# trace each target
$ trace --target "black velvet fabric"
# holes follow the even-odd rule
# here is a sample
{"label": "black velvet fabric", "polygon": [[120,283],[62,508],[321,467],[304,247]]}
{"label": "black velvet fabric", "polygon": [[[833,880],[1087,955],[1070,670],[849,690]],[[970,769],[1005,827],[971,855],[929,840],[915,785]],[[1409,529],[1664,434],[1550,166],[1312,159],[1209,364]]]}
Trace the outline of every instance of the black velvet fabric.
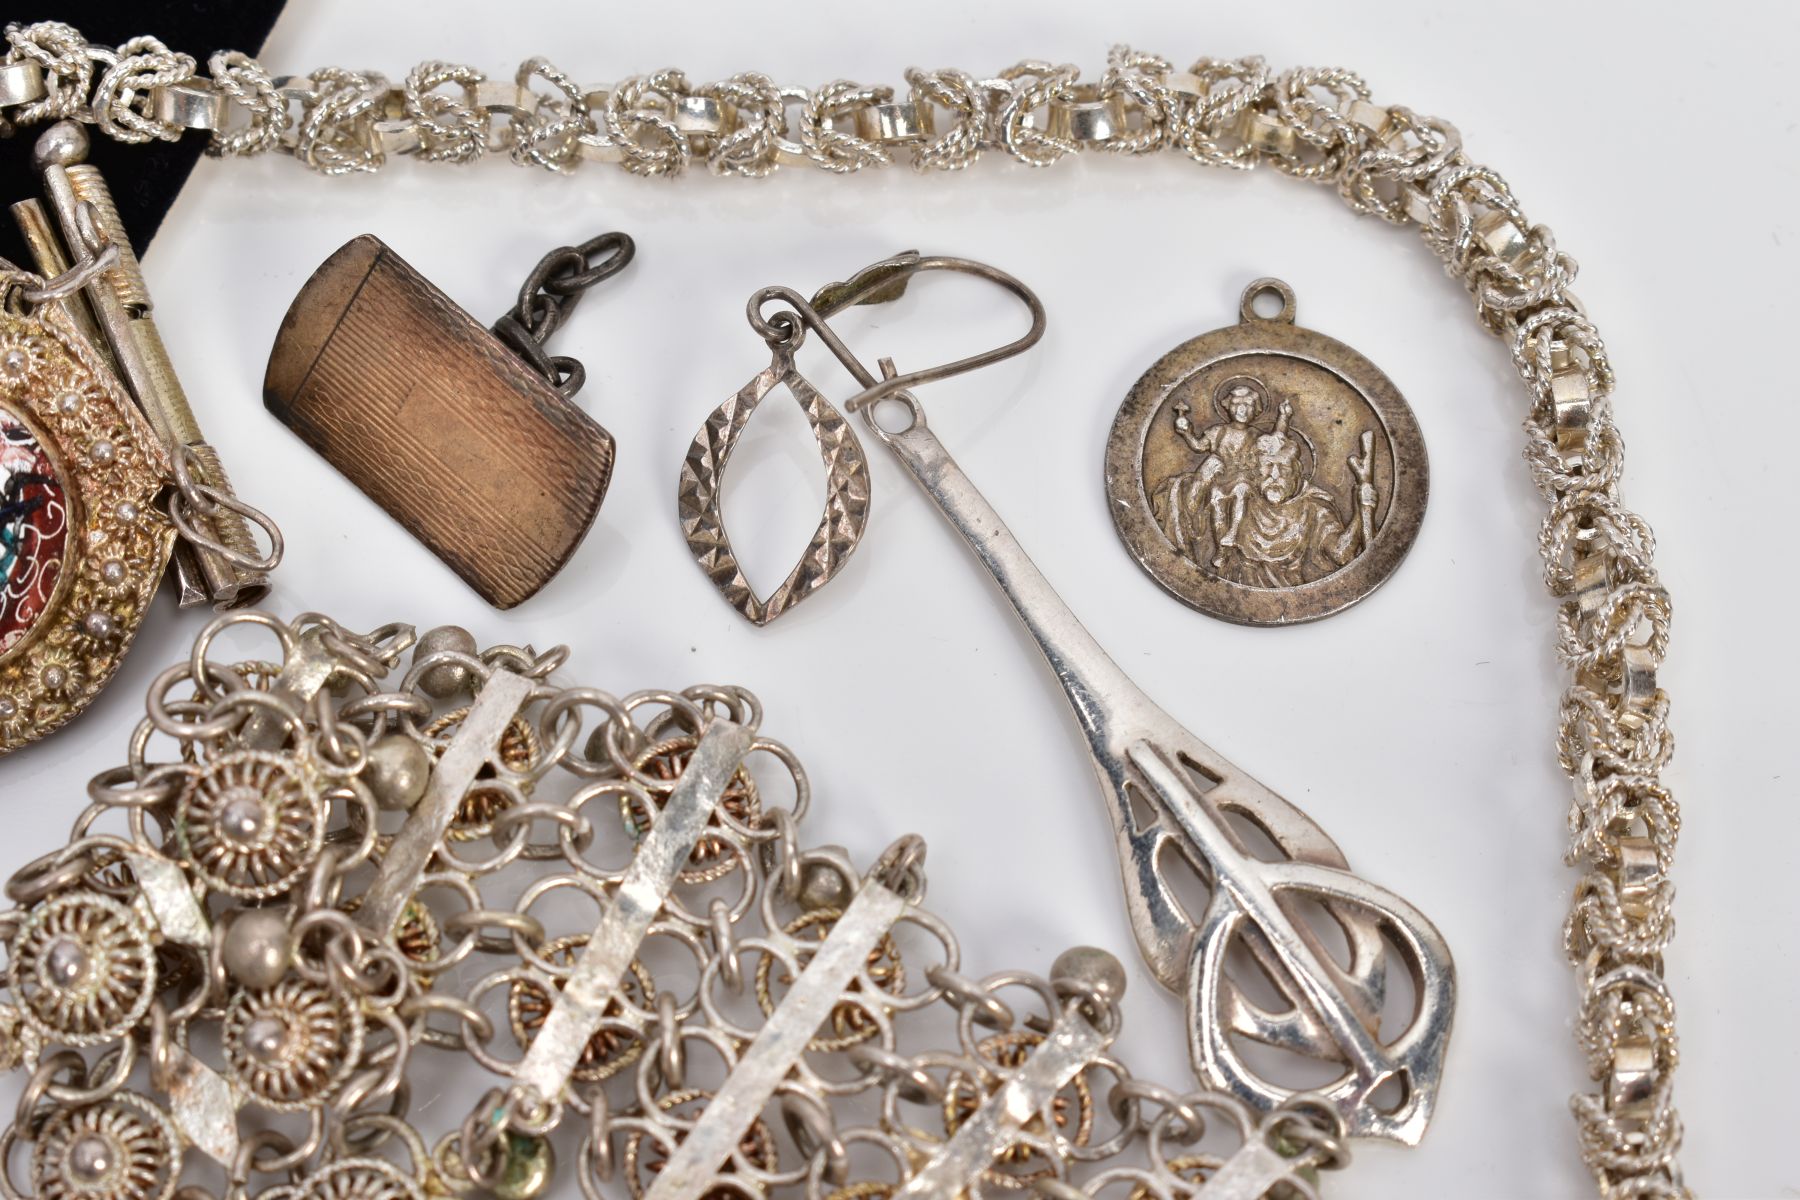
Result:
{"label": "black velvet fabric", "polygon": [[[217,49],[237,49],[256,56],[282,7],[281,0],[160,0],[148,5],[139,0],[130,4],[69,0],[7,12],[4,22],[26,24],[44,20],[62,21],[77,28],[91,42],[115,46],[141,33],[156,36],[172,49],[195,57],[204,75],[206,59]],[[96,132],[89,160],[101,169],[113,193],[122,218],[138,252],[142,254],[207,144],[207,134],[194,130],[175,143],[157,141],[136,145],[119,144]],[[10,138],[0,140],[0,201],[6,205],[42,194],[30,158],[33,144],[45,125],[21,128]],[[0,214],[0,257],[28,267],[32,261],[9,214]]]}

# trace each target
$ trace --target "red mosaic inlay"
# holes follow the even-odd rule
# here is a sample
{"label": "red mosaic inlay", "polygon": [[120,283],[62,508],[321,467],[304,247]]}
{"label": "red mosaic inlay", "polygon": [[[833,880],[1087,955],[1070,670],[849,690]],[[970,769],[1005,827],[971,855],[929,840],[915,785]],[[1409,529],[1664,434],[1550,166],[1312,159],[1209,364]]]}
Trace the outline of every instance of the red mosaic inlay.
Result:
{"label": "red mosaic inlay", "polygon": [[69,510],[64,487],[47,452],[30,428],[14,413],[0,405],[0,654],[21,642],[49,607],[63,573],[69,533]]}

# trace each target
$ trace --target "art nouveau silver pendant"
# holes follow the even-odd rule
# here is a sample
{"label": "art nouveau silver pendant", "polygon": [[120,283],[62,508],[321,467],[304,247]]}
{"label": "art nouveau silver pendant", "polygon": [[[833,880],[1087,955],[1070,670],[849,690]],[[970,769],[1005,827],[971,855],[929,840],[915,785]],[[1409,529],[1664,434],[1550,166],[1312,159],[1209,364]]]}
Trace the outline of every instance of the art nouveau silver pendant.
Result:
{"label": "art nouveau silver pendant", "polygon": [[[1266,1113],[1308,1092],[1331,1103],[1351,1135],[1417,1144],[1431,1116],[1454,1012],[1455,982],[1449,947],[1426,916],[1402,898],[1353,874],[1337,844],[1304,813],[1192,734],[1145,695],[1089,635],[935,435],[907,386],[945,373],[946,368],[901,374],[884,358],[879,379],[824,328],[820,331],[865,390],[844,402],[846,411],[863,411],[867,432],[888,447],[990,572],[1051,665],[1081,726],[1113,827],[1130,920],[1141,952],[1159,983],[1185,997],[1192,1067],[1203,1081]],[[1010,354],[1036,343],[1044,328],[1044,309],[1024,283],[992,267],[951,258],[901,259],[863,271],[857,280],[929,266],[979,275],[1013,292],[1032,313],[1032,329],[1006,349]],[[1272,1066],[1265,1051],[1244,1049],[1246,1042],[1313,1060],[1305,1083]],[[1410,1002],[1387,1014],[1394,976],[1411,980]],[[900,422],[876,422],[872,406],[884,400],[905,406]]]}
{"label": "art nouveau silver pendant", "polygon": [[[1264,277],[1245,289],[1239,323],[1189,340],[1160,359],[1134,386],[1115,418],[1104,461],[1109,507],[1122,540],[1139,563],[1170,594],[1209,615],[1248,625],[1286,625],[1328,616],[1357,602],[1388,578],[1411,547],[1422,521],[1429,485],[1427,456],[1416,419],[1393,383],[1367,359],[1341,342],[1295,325],[1295,293],[1281,280]],[[1282,309],[1273,317],[1258,316],[1253,305],[1263,294],[1279,297]]]}

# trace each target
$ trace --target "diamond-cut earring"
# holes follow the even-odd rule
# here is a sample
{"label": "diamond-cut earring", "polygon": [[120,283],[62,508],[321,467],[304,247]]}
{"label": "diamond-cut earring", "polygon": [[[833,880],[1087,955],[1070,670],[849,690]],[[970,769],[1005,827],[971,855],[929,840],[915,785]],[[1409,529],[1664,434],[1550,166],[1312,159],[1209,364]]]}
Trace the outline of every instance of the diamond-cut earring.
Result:
{"label": "diamond-cut earring", "polygon": [[[711,413],[690,446],[680,474],[679,515],[692,554],[729,603],[757,626],[767,624],[822,586],[840,570],[861,539],[869,514],[870,480],[864,448],[844,416],[797,371],[789,345],[775,341],[771,365]],[[732,548],[722,520],[721,487],[725,468],[757,406],[772,392],[784,386],[798,402],[814,434],[826,471],[825,510],[799,561],[771,594],[760,598],[749,583]]]}
{"label": "diamond-cut earring", "polygon": [[[678,515],[692,555],[728,602],[755,625],[765,625],[822,587],[842,569],[862,538],[869,514],[871,484],[866,454],[846,416],[914,384],[937,380],[1001,360],[1029,347],[1042,332],[1042,314],[1033,297],[1033,331],[1002,347],[904,375],[895,374],[891,363],[882,359],[883,378],[879,381],[832,330],[827,319],[853,305],[886,302],[900,297],[913,275],[926,270],[956,271],[994,280],[993,269],[958,258],[926,257],[910,251],[869,266],[847,281],[822,288],[810,301],[788,287],[764,287],[749,299],[748,322],[772,349],[771,365],[713,411],[691,443],[681,468],[678,492]],[[782,386],[793,395],[811,427],[827,472],[825,510],[800,560],[771,594],[759,597],[746,578],[724,525],[721,505],[722,483],[727,464],[758,404]],[[838,409],[798,372],[794,356],[811,330],[866,389]],[[773,301],[786,306],[765,317],[763,310]]]}

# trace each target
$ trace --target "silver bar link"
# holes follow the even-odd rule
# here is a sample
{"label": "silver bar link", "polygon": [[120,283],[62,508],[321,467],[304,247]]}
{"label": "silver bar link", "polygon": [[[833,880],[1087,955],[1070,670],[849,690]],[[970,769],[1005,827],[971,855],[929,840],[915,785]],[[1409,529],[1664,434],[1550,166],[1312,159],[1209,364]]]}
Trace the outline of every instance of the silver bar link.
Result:
{"label": "silver bar link", "polygon": [[[238,1097],[227,1079],[172,1041],[166,1047],[167,1060],[162,1068],[169,1101],[169,1117],[184,1140],[215,1161],[229,1167],[238,1157]],[[212,926],[181,866],[161,855],[137,853],[125,856],[147,910],[167,940],[205,952],[212,947]]]}
{"label": "silver bar link", "polygon": [[868,956],[905,910],[909,901],[874,879],[866,882],[753,1042],[648,1189],[645,1200],[695,1200],[714,1185],[716,1175],[842,997],[845,987],[866,963]]}
{"label": "silver bar link", "polygon": [[183,1138],[194,1147],[228,1168],[234,1165],[240,1150],[237,1122],[240,1099],[229,1080],[180,1047],[170,1045],[166,1081],[169,1115]]}
{"label": "silver bar link", "polygon": [[[284,661],[280,671],[270,688],[271,694],[288,701],[301,712],[306,711],[339,664],[339,658],[325,647],[323,629],[313,629],[300,636],[294,650]],[[249,749],[275,750],[287,739],[290,730],[282,714],[259,706],[246,718],[238,736],[240,743]]]}
{"label": "silver bar link", "polygon": [[1278,1184],[1294,1182],[1295,1161],[1279,1152],[1267,1143],[1263,1130],[1259,1128],[1208,1178],[1193,1200],[1263,1200]]}
{"label": "silver bar link", "polygon": [[469,712],[433,770],[429,790],[397,834],[356,918],[364,927],[384,937],[394,928],[424,875],[430,861],[479,771],[493,761],[500,739],[537,684],[532,679],[496,668],[482,685]]}
{"label": "silver bar link", "polygon": [[178,864],[163,856],[146,852],[135,852],[127,855],[137,890],[154,923],[166,940],[206,951],[210,948],[212,940],[211,926],[186,875]]}
{"label": "silver bar link", "polygon": [[711,721],[673,790],[638,849],[610,904],[606,907],[579,960],[516,1072],[517,1081],[533,1089],[542,1100],[554,1102],[560,1095],[591,1036],[599,1029],[605,1010],[646,935],[753,742],[753,731],[722,718]]}
{"label": "silver bar link", "polygon": [[1048,1035],[1024,1063],[983,1105],[957,1128],[954,1134],[896,1195],[895,1200],[925,1200],[958,1195],[971,1186],[1014,1141],[1024,1126],[1044,1112],[1059,1092],[1106,1050],[1111,1040],[1073,1009],[1065,1009]]}

